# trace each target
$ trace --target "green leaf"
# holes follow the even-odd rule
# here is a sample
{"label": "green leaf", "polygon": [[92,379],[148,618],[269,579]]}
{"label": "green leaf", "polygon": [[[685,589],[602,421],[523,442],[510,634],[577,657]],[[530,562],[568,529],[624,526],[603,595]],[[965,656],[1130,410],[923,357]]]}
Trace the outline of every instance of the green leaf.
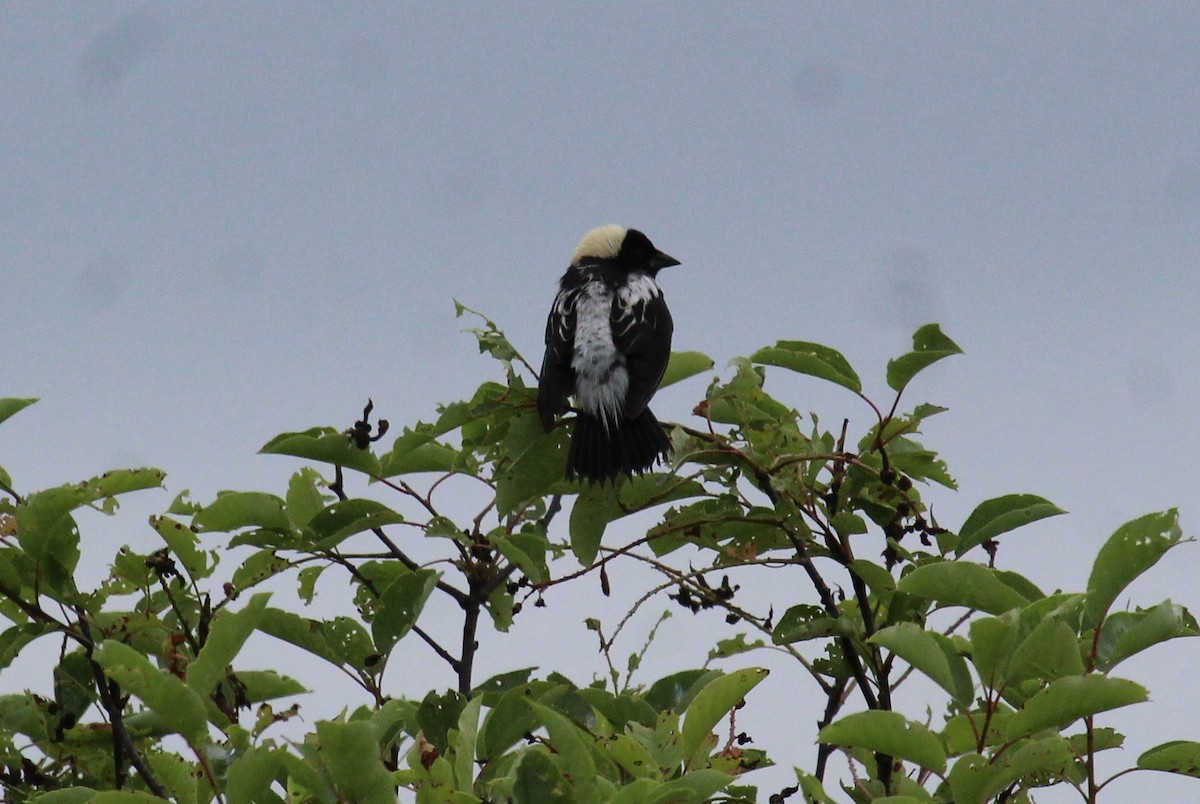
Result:
{"label": "green leaf", "polygon": [[887,381],[890,388],[895,391],[900,392],[916,374],[935,362],[949,356],[962,353],[961,348],[953,341],[944,335],[937,324],[927,324],[918,329],[913,336],[913,351],[890,361],[887,367]]}
{"label": "green leaf", "polygon": [[714,367],[714,361],[705,354],[695,351],[671,352],[668,364],[662,379],[659,384],[660,389],[665,387],[710,370]]}
{"label": "green leaf", "polygon": [[95,501],[135,491],[161,487],[166,475],[162,470],[151,468],[139,468],[135,469],[122,469],[109,471],[88,481],[87,486]]}
{"label": "green leaf", "polygon": [[864,534],[869,532],[865,520],[857,514],[845,510],[837,512],[830,521],[838,535],[844,538],[854,535]]}
{"label": "green leaf", "polygon": [[290,568],[289,562],[271,550],[262,550],[253,554],[244,561],[233,574],[231,581],[235,589],[239,592],[244,591]]}
{"label": "green leaf", "polygon": [[955,553],[960,557],[969,550],[1001,534],[1041,519],[1067,513],[1039,496],[1028,494],[1012,494],[991,499],[979,504],[965,522],[959,532],[960,540]]}
{"label": "green leaf", "polygon": [[270,789],[282,767],[282,761],[276,752],[262,748],[252,746],[242,754],[229,766],[227,779],[226,796],[229,801],[261,802],[282,803],[282,799]]}
{"label": "green leaf", "polygon": [[557,483],[566,486],[564,470],[568,448],[568,430],[559,426],[548,433],[544,432],[537,414],[531,411],[512,418],[503,446],[514,454],[511,464],[496,474],[496,506],[499,513],[509,514],[528,502],[549,492]]}
{"label": "green leaf", "polygon": [[1054,681],[1033,696],[1011,719],[1006,730],[1006,738],[1011,741],[1028,736],[1044,728],[1063,727],[1081,718],[1147,700],[1148,696],[1145,689],[1132,681],[1098,675],[1064,677]]}
{"label": "green leaf", "polygon": [[207,638],[196,659],[188,666],[186,674],[187,684],[199,695],[206,696],[228,675],[229,667],[244,644],[257,627],[270,597],[270,593],[261,593],[253,596],[247,605],[237,612],[232,612],[227,609],[221,611],[213,618]]}
{"label": "green leaf", "polygon": [[368,499],[355,498],[342,501],[335,501],[314,515],[309,521],[308,526],[317,538],[317,543],[310,549],[320,551],[332,549],[351,536],[375,528],[402,523],[404,519],[402,515],[381,503]]}
{"label": "green leaf", "polygon": [[5,695],[0,696],[0,734],[10,738],[14,735],[21,734],[28,736],[38,743],[43,743],[48,739],[50,722],[45,703],[41,701],[30,691],[23,694]]}
{"label": "green leaf", "polygon": [[765,647],[766,642],[760,638],[748,643],[745,633],[737,633],[731,638],[718,640],[713,648],[709,650],[706,661],[711,662],[717,659],[727,658]]}
{"label": "green leaf", "polygon": [[438,572],[431,570],[418,570],[401,576],[384,590],[380,597],[378,606],[371,624],[373,637],[378,651],[386,655],[398,641],[411,631],[440,576]]}
{"label": "green leaf", "polygon": [[378,458],[371,451],[358,449],[345,433],[326,427],[319,427],[296,433],[284,433],[275,437],[260,449],[260,453],[285,455],[354,469],[372,476],[380,476],[380,466]]}
{"label": "green leaf", "polygon": [[417,708],[417,723],[428,741],[436,747],[440,753],[445,754],[450,749],[449,738],[450,732],[457,726],[467,702],[463,696],[451,689],[442,694],[430,690]]}
{"label": "green leaf", "polygon": [[494,546],[507,560],[517,565],[532,583],[542,583],[549,580],[549,572],[546,560],[546,553],[549,545],[545,537],[537,533],[522,532],[499,536],[493,540]]}
{"label": "green leaf", "polygon": [[319,801],[325,804],[336,801],[336,794],[313,766],[313,764],[284,749],[277,754],[288,775],[286,784],[292,801]]}
{"label": "green leaf", "polygon": [[820,344],[798,341],[778,341],[774,347],[764,347],[749,357],[755,363],[776,366],[829,381],[856,392],[861,392],[861,381],[849,363],[840,352]]}
{"label": "green leaf", "polygon": [[1200,742],[1178,740],[1164,743],[1148,750],[1138,758],[1137,768],[1162,771],[1200,778]]}
{"label": "green leaf", "polygon": [[0,672],[8,667],[25,646],[42,636],[55,632],[58,628],[52,623],[26,623],[18,625],[14,625],[0,633]]}
{"label": "green leaf", "polygon": [[695,765],[710,754],[706,742],[714,726],[745,698],[746,694],[765,678],[770,671],[762,668],[749,668],[729,673],[711,681],[702,688],[688,706],[681,732],[683,755],[690,764]]}
{"label": "green leaf", "polygon": [[1037,784],[1048,778],[1061,778],[1071,772],[1078,756],[1073,752],[1069,741],[1057,733],[1041,739],[1028,741],[1008,757],[1003,777],[988,791],[990,795],[998,795],[1014,781]]}
{"label": "green leaf", "polygon": [[93,656],[107,676],[117,682],[124,691],[137,696],[173,731],[193,741],[202,739],[206,730],[206,712],[203,700],[181,680],[151,664],[148,658],[133,648],[115,640],[106,640]]}
{"label": "green leaf", "polygon": [[958,490],[957,482],[950,473],[946,464],[934,451],[923,448],[919,443],[908,438],[897,437],[888,442],[888,453],[894,469],[914,480],[935,482],[947,488]]}
{"label": "green leaf", "polygon": [[841,617],[830,616],[823,607],[811,604],[799,604],[789,608],[782,616],[771,633],[773,643],[779,645],[812,639],[825,638],[833,636],[850,636],[853,632],[853,625]]}
{"label": "green leaf", "polygon": [[315,594],[315,585],[323,573],[332,564],[321,564],[306,567],[297,573],[298,588],[297,593],[300,599],[307,605],[312,604]]}
{"label": "green leaf", "polygon": [[400,453],[394,450],[383,459],[379,474],[383,477],[391,477],[403,474],[430,472],[437,472],[441,473],[453,471],[458,463],[459,452],[453,448],[430,441]]}
{"label": "green leaf", "polygon": [[258,527],[283,532],[290,531],[290,522],[286,514],[284,500],[274,495],[262,492],[224,492],[194,516],[193,525],[202,531],[231,531],[246,527]]}
{"label": "green leaf", "polygon": [[454,770],[458,789],[465,791],[472,790],[475,777],[475,768],[474,763],[479,726],[480,713],[483,702],[482,697],[476,697],[468,702],[460,715],[457,727],[458,734],[455,742],[454,761]]}
{"label": "green leaf", "polygon": [[1104,671],[1110,670],[1123,660],[1152,646],[1174,638],[1195,636],[1200,632],[1196,621],[1186,609],[1168,600],[1149,610],[1139,609],[1133,612],[1113,612],[1105,619],[1097,647],[1097,667]]}
{"label": "green leaf", "polygon": [[1,423],[26,407],[38,401],[38,398],[0,398],[0,423]]}
{"label": "green leaf", "polygon": [[81,649],[61,656],[57,666],[53,668],[54,697],[60,724],[69,719],[77,722],[96,701],[97,695],[91,661]]}
{"label": "green leaf", "polygon": [[178,558],[190,578],[197,579],[206,577],[208,573],[207,556],[200,548],[198,538],[191,528],[166,516],[153,516],[149,518],[150,525],[162,538],[174,556]]}
{"label": "green leaf", "polygon": [[359,804],[395,804],[396,799],[389,774],[382,762],[376,736],[370,723],[362,721],[340,723],[324,721],[317,723],[316,730],[320,756],[338,791],[345,800]]}
{"label": "green leaf", "polygon": [[536,728],[538,720],[532,710],[524,704],[529,688],[522,686],[505,692],[491,708],[481,728],[478,744],[479,759],[490,762],[496,760],[526,733]]}
{"label": "green leaf", "polygon": [[93,501],[95,497],[85,484],[77,485],[65,485],[30,494],[16,509],[17,538],[20,545],[36,562],[55,562],[68,577],[72,573],[79,557],[78,547],[79,533],[70,513],[81,506]]}
{"label": "green leaf", "polygon": [[488,707],[494,706],[500,695],[511,689],[520,687],[526,684],[537,667],[527,667],[498,674],[478,684],[471,692],[471,698],[482,696],[486,699]]}
{"label": "green leaf", "polygon": [[1021,640],[1019,611],[1011,610],[998,617],[986,617],[973,620],[970,624],[971,659],[983,684],[988,688],[997,689],[1003,685],[1008,676],[1008,671],[1012,655]]}
{"label": "green leaf", "polygon": [[296,646],[337,666],[349,665],[355,668],[362,668],[367,657],[374,653],[374,645],[360,624],[348,618],[337,618],[328,622],[304,618],[296,614],[279,609],[268,608],[263,611],[259,624],[259,629],[271,636]]}
{"label": "green leaf", "polygon": [[[622,786],[617,790],[616,795],[606,804],[646,804],[650,802],[657,804],[660,800],[658,796],[663,789],[664,785],[660,778],[642,777]],[[690,799],[671,798],[666,800],[673,804],[677,801],[682,802],[690,802]]]}
{"label": "green leaf", "polygon": [[727,786],[734,777],[722,771],[713,769],[700,769],[689,771],[679,778],[673,779],[660,786],[651,794],[641,799],[632,797],[621,799],[629,804],[702,804],[711,800],[715,794]]}
{"label": "green leaf", "polygon": [[610,522],[651,506],[702,495],[705,491],[700,484],[692,480],[681,482],[673,476],[660,474],[647,474],[625,480],[618,485],[589,485],[581,491],[572,508],[570,520],[571,549],[582,565],[589,566],[594,562],[604,532]]}
{"label": "green leaf", "polygon": [[286,507],[289,520],[294,528],[300,529],[308,525],[313,516],[325,508],[332,497],[321,492],[319,487],[325,482],[320,473],[310,467],[303,467],[292,475],[289,481],[286,497]]}
{"label": "green leaf", "polygon": [[[714,421],[734,425],[748,433],[755,433],[761,430],[773,431],[795,427],[796,412],[767,394],[762,389],[765,373],[762,367],[753,365],[748,358],[734,358],[729,365],[735,369],[735,374],[726,384],[713,383],[705,394],[708,405],[707,415]],[[705,462],[726,462],[710,457]]]}
{"label": "green leaf", "polygon": [[948,781],[955,804],[984,804],[990,797],[984,791],[994,786],[1001,773],[1001,768],[997,765],[989,763],[987,759],[978,753],[970,752],[958,758],[948,774]]}
{"label": "green leaf", "polygon": [[928,631],[913,623],[902,623],[879,630],[869,641],[883,646],[929,677],[951,695],[955,701],[968,707],[974,698],[974,687],[966,663],[958,653],[952,641],[940,633]]}
{"label": "green leaf", "polygon": [[489,354],[496,359],[507,364],[520,356],[497,325],[485,315],[462,304],[455,300],[456,317],[461,317],[465,313],[469,312],[482,320],[485,326],[481,328],[470,328],[463,330],[476,336],[481,354]]}
{"label": "green leaf", "polygon": [[945,770],[946,757],[939,738],[921,724],[908,720],[898,712],[874,710],[856,713],[843,717],[821,730],[818,736],[819,742],[850,748],[861,748],[890,755],[894,758],[913,762],[920,766],[940,774]]}
{"label": "green leaf", "polygon": [[202,506],[190,499],[190,490],[184,489],[174,498],[164,513],[173,515],[184,516],[192,516],[196,513],[202,510]]}
{"label": "green leaf", "polygon": [[617,501],[617,490],[613,487],[606,485],[592,486],[586,488],[579,494],[572,508],[569,524],[572,551],[583,566],[590,566],[594,563],[605,529],[610,522],[625,515]]}
{"label": "green leaf", "polygon": [[198,774],[192,773],[197,769],[194,764],[175,753],[161,750],[152,750],[146,752],[144,757],[152,773],[166,791],[172,800],[181,804],[197,804]]}
{"label": "green leaf", "polygon": [[571,804],[578,801],[574,789],[563,776],[555,762],[547,750],[540,746],[536,746],[522,753],[516,768],[516,775],[513,790],[515,804],[533,804],[537,802]]}
{"label": "green leaf", "polygon": [[634,778],[656,778],[661,779],[661,770],[646,747],[628,735],[619,733],[605,740],[601,744],[602,749],[621,769]]}
{"label": "green leaf", "polygon": [[271,670],[261,671],[240,670],[236,674],[238,680],[243,685],[246,701],[252,704],[300,694],[307,692],[306,688],[296,680]]}
{"label": "green leaf", "polygon": [[550,740],[550,744],[564,767],[566,773],[574,783],[582,798],[586,798],[587,791],[594,787],[597,773],[592,751],[591,738],[585,736],[583,731],[566,717],[551,707],[536,701],[527,699],[526,704],[531,707],[538,718],[546,727]]}
{"label": "green leaf", "polygon": [[798,768],[794,768],[800,788],[805,796],[804,804],[837,804],[834,800],[828,796],[821,783],[816,777]]}
{"label": "green leaf", "polygon": [[944,606],[961,606],[994,614],[1025,606],[1030,601],[1003,582],[995,571],[981,565],[963,562],[942,562],[921,566],[901,579],[897,586],[898,591],[934,601]]}
{"label": "green leaf", "polygon": [[[70,787],[37,795],[28,800],[33,804],[83,804],[94,801],[95,797],[100,794],[91,788],[75,787]],[[161,802],[161,798],[153,800]],[[136,799],[140,802],[144,799]]]}
{"label": "green leaf", "polygon": [[855,559],[849,567],[872,591],[876,595],[887,599],[896,589],[896,581],[887,569],[865,559]]}
{"label": "green leaf", "polygon": [[1056,734],[1040,740],[1028,740],[996,761],[990,762],[977,753],[966,754],[956,762],[949,775],[949,782],[956,804],[985,804],[1014,783],[1020,782],[1029,787],[1044,786],[1050,780],[1060,779],[1073,766],[1076,756],[1071,749],[1069,741]]}
{"label": "green leaf", "polygon": [[1041,681],[1050,681],[1062,677],[1083,675],[1085,668],[1076,631],[1061,620],[1051,616],[1041,620],[1017,647],[1012,654],[1008,675],[1010,680],[1034,679]]}
{"label": "green leaf", "polygon": [[1122,525],[1107,541],[1096,557],[1088,583],[1086,609],[1090,623],[1095,624],[1101,621],[1116,598],[1131,582],[1159,561],[1166,552],[1182,540],[1177,510],[1171,509],[1164,512],[1149,514]]}

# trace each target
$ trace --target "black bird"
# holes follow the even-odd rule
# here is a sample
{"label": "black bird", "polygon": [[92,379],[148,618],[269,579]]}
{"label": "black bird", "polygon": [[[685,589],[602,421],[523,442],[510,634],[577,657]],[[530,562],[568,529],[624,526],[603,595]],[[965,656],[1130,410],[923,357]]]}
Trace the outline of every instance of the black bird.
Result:
{"label": "black bird", "polygon": [[582,239],[563,278],[546,324],[546,349],[538,388],[538,409],[544,429],[552,429],[555,415],[562,412],[569,396],[574,395],[578,411],[565,471],[568,478],[580,477],[592,482],[614,480],[621,473],[642,473],[667,456],[671,445],[648,406],[660,383],[670,355],[673,322],[655,277],[662,268],[678,265],[679,261],[656,249],[647,236],[637,230],[610,224],[593,230]]}

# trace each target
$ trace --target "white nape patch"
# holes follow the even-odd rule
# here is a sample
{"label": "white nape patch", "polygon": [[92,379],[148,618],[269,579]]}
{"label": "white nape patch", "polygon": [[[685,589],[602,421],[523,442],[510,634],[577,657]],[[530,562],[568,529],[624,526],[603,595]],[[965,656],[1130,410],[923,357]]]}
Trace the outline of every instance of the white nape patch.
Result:
{"label": "white nape patch", "polygon": [[627,232],[627,228],[616,224],[611,224],[593,229],[584,236],[578,245],[572,257],[572,264],[577,265],[584,258],[590,257],[604,259],[614,259],[618,254]]}
{"label": "white nape patch", "polygon": [[618,353],[613,342],[611,319],[613,291],[600,281],[586,283],[580,290],[576,305],[576,324],[574,350],[571,364],[576,373],[576,396],[581,408],[602,421],[606,429],[615,425],[623,416],[629,380],[623,356]]}

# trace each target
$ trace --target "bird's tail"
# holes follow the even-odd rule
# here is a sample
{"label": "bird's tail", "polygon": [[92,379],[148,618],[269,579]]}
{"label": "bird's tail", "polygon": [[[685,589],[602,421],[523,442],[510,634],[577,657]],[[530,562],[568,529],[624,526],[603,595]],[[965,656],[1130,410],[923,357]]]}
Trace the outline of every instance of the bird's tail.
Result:
{"label": "bird's tail", "polygon": [[577,415],[567,461],[566,473],[568,478],[578,477],[593,482],[613,480],[623,472],[630,475],[643,473],[649,469],[661,458],[665,460],[670,452],[670,443],[663,429],[647,407],[637,417],[606,424],[600,419],[582,411]]}

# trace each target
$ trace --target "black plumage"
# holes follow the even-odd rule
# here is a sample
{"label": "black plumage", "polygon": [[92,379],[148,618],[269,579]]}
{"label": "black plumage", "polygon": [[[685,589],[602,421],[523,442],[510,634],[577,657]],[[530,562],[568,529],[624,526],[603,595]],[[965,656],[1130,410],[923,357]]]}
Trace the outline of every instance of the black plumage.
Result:
{"label": "black plumage", "polygon": [[546,327],[546,350],[539,383],[538,408],[543,426],[549,431],[571,395],[575,397],[578,411],[566,466],[566,476],[602,482],[620,475],[642,473],[669,454],[669,440],[648,406],[660,383],[670,355],[673,321],[655,277],[660,269],[680,263],[657,249],[642,232],[617,226],[603,226],[588,233],[581,242],[560,284]]}

